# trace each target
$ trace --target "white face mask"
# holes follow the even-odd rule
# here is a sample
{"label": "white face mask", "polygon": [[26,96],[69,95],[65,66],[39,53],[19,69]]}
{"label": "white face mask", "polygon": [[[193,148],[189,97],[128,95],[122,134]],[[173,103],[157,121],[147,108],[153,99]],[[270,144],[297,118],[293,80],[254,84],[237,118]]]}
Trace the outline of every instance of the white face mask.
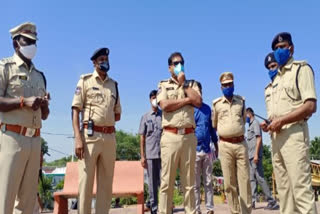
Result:
{"label": "white face mask", "polygon": [[155,99],[154,98],[151,102],[152,106],[154,107],[158,107],[157,100]]}
{"label": "white face mask", "polygon": [[34,44],[27,46],[21,46],[19,43],[20,48],[19,50],[22,55],[28,59],[31,60],[35,57],[37,50],[37,46]]}

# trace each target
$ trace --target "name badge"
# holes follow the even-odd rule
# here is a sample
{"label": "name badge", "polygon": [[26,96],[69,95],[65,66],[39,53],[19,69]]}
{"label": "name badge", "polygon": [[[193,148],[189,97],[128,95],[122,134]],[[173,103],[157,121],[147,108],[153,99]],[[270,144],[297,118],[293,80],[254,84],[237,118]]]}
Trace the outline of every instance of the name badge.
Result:
{"label": "name badge", "polygon": [[28,79],[27,76],[19,76],[19,79],[22,80],[27,80]]}
{"label": "name badge", "polygon": [[93,90],[98,90],[100,89],[96,87],[92,87]]}

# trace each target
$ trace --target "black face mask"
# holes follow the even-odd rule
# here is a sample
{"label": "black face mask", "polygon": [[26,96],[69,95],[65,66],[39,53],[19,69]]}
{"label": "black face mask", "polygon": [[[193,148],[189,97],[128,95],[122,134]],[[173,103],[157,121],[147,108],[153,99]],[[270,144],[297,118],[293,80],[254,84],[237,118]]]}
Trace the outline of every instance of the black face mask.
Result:
{"label": "black face mask", "polygon": [[100,71],[101,70],[107,72],[109,71],[110,67],[109,62],[106,61],[99,64]]}

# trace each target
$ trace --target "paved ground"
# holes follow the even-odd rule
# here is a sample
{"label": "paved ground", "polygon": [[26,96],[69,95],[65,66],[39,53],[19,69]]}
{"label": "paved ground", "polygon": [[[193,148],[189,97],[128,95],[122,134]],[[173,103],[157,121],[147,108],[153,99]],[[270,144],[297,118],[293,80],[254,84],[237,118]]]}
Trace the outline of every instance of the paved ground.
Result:
{"label": "paved ground", "polygon": [[[136,206],[129,206],[131,207],[124,208],[112,209],[110,212],[110,214],[135,214],[137,213]],[[279,214],[279,211],[267,211],[263,209],[266,205],[266,203],[257,203],[256,205],[256,209],[252,211],[252,214]],[[229,209],[227,204],[220,204],[216,206],[215,207],[215,214],[230,214]],[[184,212],[183,208],[179,207],[178,207],[174,209],[174,214],[184,214]],[[317,202],[317,208],[319,212],[320,210],[320,202]],[[206,206],[202,205],[202,212],[205,213],[205,207]],[[75,214],[78,212],[74,211],[70,211],[69,214]],[[150,214],[150,212],[145,212],[145,214]],[[94,212],[91,213],[94,214]]]}

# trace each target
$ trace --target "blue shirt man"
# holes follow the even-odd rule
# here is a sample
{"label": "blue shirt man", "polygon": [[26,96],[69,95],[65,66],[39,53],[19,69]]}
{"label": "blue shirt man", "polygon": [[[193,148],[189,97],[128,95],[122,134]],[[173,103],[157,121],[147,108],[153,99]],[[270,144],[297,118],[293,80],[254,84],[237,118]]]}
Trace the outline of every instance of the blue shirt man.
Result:
{"label": "blue shirt man", "polygon": [[201,213],[200,206],[201,201],[200,192],[201,176],[202,174],[205,193],[205,201],[206,205],[207,213],[211,214],[215,213],[213,211],[214,206],[213,201],[212,173],[213,154],[210,147],[210,142],[213,142],[215,146],[215,155],[217,158],[218,150],[217,137],[215,129],[212,127],[211,116],[211,108],[206,104],[202,102],[202,107],[194,109],[194,114],[196,126],[195,130],[195,134],[197,138],[197,150],[195,172],[195,188],[196,210],[196,214]]}

